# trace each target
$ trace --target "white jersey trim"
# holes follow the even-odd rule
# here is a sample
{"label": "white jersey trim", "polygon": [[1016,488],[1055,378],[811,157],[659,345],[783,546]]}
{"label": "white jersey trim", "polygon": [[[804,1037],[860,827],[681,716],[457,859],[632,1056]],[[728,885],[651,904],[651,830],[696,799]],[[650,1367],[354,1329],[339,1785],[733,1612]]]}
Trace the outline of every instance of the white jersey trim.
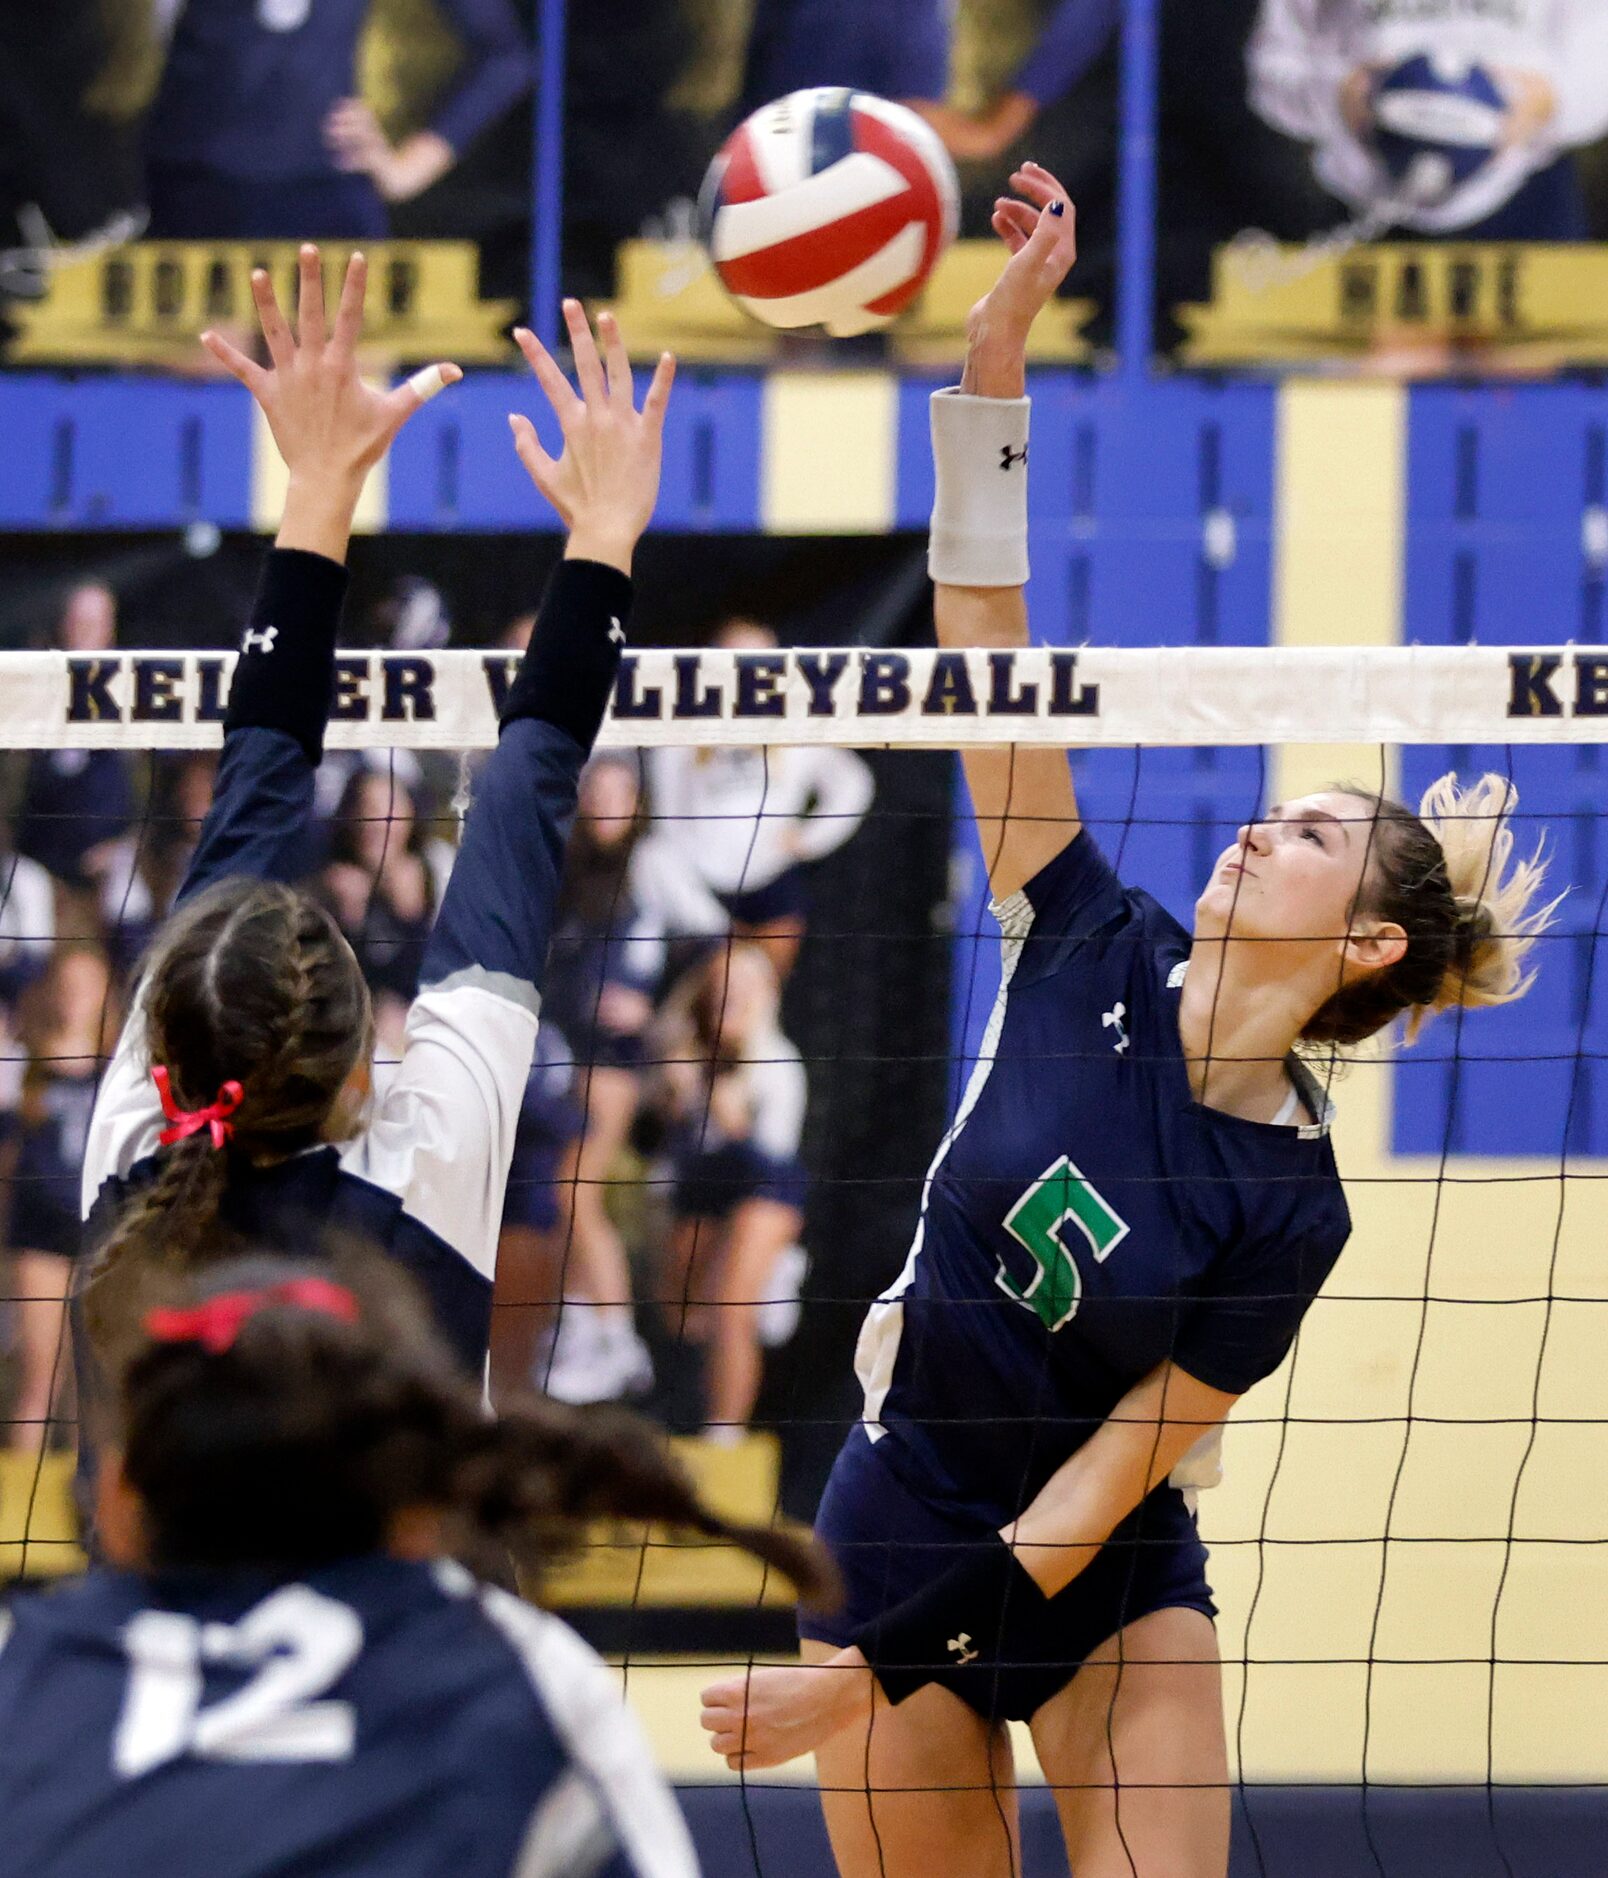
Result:
{"label": "white jersey trim", "polygon": [[597,1844],[606,1826],[611,1844],[622,1848],[639,1878],[698,1878],[698,1861],[682,1815],[652,1755],[639,1724],[603,1661],[561,1620],[493,1587],[478,1587],[478,1603],[522,1661],[537,1694],[579,1773],[595,1794],[597,1814],[590,1827],[580,1802],[568,1793],[555,1802],[552,1792],[537,1810],[515,1878],[583,1878],[588,1866],[530,1861],[543,1844],[538,1834],[545,1831],[555,1855],[577,1835],[583,1848]]}
{"label": "white jersey trim", "polygon": [[880,1419],[891,1386],[903,1329],[905,1292],[910,1288],[924,1240],[925,1224],[932,1186],[941,1165],[975,1109],[993,1068],[1006,1014],[1010,987],[1035,915],[1025,892],[1020,891],[990,906],[1002,929],[1001,981],[968,1083],[952,1124],[941,1141],[925,1177],[916,1229],[905,1264],[893,1284],[871,1305],[856,1344],[855,1372],[865,1394],[861,1422],[873,1444],[887,1433]]}

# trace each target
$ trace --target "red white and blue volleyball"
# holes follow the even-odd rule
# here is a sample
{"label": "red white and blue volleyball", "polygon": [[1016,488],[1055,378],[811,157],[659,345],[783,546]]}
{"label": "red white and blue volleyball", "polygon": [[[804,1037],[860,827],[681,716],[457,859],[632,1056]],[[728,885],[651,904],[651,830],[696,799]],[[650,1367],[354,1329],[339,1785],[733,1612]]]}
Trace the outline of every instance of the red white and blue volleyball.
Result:
{"label": "red white and blue volleyball", "polygon": [[822,326],[833,337],[849,337],[887,324],[913,302],[956,233],[959,193],[953,165],[937,135],[915,112],[871,94],[840,88],[817,88],[793,93],[756,111],[730,136],[711,166],[701,199],[705,239],[715,271],[734,300],[763,323],[780,329]]}

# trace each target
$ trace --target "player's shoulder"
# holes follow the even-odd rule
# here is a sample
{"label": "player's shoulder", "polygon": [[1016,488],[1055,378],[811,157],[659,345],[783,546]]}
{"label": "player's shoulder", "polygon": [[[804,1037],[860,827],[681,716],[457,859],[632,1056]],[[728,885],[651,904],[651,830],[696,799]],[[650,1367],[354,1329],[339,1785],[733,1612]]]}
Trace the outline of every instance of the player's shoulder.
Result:
{"label": "player's shoulder", "polygon": [[649,1878],[696,1878],[698,1865],[682,1816],[655,1762],[642,1728],[625,1700],[615,1674],[586,1642],[559,1618],[494,1587],[476,1584],[471,1591],[486,1622],[498,1631],[528,1677],[535,1695],[567,1754],[573,1779],[553,1792],[533,1832],[533,1839],[549,1832],[556,1841],[584,1833],[591,1842],[610,1841],[626,1863],[620,1867]]}
{"label": "player's shoulder", "polygon": [[129,1574],[94,1566],[85,1572],[43,1588],[24,1587],[11,1592],[0,1605],[0,1664],[31,1649],[36,1651],[66,1639],[90,1640],[98,1636],[118,1637],[130,1616],[142,1606],[138,1580]]}

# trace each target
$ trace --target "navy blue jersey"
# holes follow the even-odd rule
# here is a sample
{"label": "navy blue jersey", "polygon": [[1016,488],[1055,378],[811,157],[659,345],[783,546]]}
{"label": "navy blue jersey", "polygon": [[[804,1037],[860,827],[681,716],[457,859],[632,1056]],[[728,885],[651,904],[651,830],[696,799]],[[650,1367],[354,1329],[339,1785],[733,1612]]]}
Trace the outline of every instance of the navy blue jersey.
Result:
{"label": "navy blue jersey", "polygon": [[[410,1269],[430,1297],[439,1326],[470,1366],[481,1366],[489,1332],[492,1280],[504,1189],[532,1056],[557,883],[585,752],[567,733],[534,718],[511,722],[481,772],[457,861],[424,954],[420,993],[409,1010],[400,1064],[377,1091],[360,1134],[340,1147],[317,1148],[267,1168],[233,1168],[224,1217],[264,1245],[305,1253],[311,1222],[357,1233]],[[313,801],[313,768],[300,744],[285,732],[251,727],[228,735],[211,806],[180,899],[232,874],[291,881],[301,877]],[[101,1088],[84,1162],[82,1197],[92,1242],[104,1233],[132,1188],[156,1175],[162,1119],[138,998]]]}
{"label": "navy blue jersey", "polygon": [[12,1176],[10,1243],[18,1249],[50,1252],[70,1257],[77,1253],[80,1241],[79,1196],[80,1172],[97,1091],[92,1060],[81,1074],[46,1073],[32,1093],[25,1113],[16,1126],[17,1154]]}
{"label": "navy blue jersey", "polygon": [[40,863],[55,877],[81,888],[90,884],[82,863],[88,850],[122,836],[134,822],[135,808],[129,756],[120,751],[63,750],[33,752],[29,758],[14,836],[18,852]]}
{"label": "navy blue jersey", "polygon": [[460,1568],[375,1557],[338,1563],[289,1582],[255,1574],[199,1573],[160,1577],[101,1570],[51,1592],[18,1598],[0,1620],[0,1878],[489,1878],[693,1878],[697,1867],[683,1823],[608,1670],[561,1621],[474,1581]]}
{"label": "navy blue jersey", "polygon": [[1302,1127],[1255,1123],[1204,1107],[1193,1099],[1177,1023],[1189,934],[1146,893],[1125,890],[1089,835],[1083,832],[1022,891],[994,907],[1005,935],[1001,990],[970,1083],[928,1176],[916,1238],[900,1279],[872,1306],[856,1352],[868,1433],[911,1487],[999,1525],[1018,1513],[1136,1383],[1169,1358],[1206,1385],[1237,1394],[1276,1368],[1348,1236],[1350,1223],[1327,1134],[1327,1104],[1302,1068],[1292,1068],[1320,1122]]}
{"label": "navy blue jersey", "polygon": [[[147,139],[151,159],[163,165],[192,164],[243,178],[294,178],[333,172],[322,124],[337,100],[357,94],[357,51],[371,0],[186,0],[173,29],[163,80],[149,120]],[[527,89],[531,76],[531,56],[510,0],[438,0],[441,13],[464,44],[465,58],[459,77],[429,126],[458,153]]]}

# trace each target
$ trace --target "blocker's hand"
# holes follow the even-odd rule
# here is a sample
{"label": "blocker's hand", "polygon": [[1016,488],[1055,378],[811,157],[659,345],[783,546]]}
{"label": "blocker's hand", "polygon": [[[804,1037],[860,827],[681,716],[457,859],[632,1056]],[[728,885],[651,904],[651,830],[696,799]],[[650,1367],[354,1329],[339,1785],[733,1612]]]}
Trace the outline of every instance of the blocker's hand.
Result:
{"label": "blocker's hand", "polygon": [[300,249],[296,335],[280,309],[270,276],[261,268],[252,274],[252,293],[273,369],[264,369],[215,331],[201,334],[201,344],[250,392],[261,408],[293,481],[312,477],[358,489],[370,468],[383,456],[401,427],[437,391],[463,377],[458,365],[443,362],[390,389],[368,384],[358,375],[356,349],[362,326],[367,264],[363,254],[351,256],[333,328],[327,330],[322,272],[318,247],[308,243]]}
{"label": "blocker's hand", "polygon": [[1075,208],[1054,175],[1035,163],[1026,163],[1009,179],[1018,196],[998,198],[991,220],[994,229],[1010,251],[1010,259],[992,291],[973,308],[968,320],[968,337],[974,345],[984,336],[1000,343],[1024,345],[1029,328],[1070,272],[1076,258]]}
{"label": "blocker's hand", "polygon": [[848,1726],[868,1720],[872,1710],[874,1679],[860,1651],[850,1648],[828,1662],[794,1667],[757,1668],[704,1689],[700,1722],[710,1736],[710,1746],[734,1770],[771,1768],[813,1751]]}
{"label": "blocker's hand", "polygon": [[629,574],[634,547],[651,520],[659,489],[664,421],[675,370],[675,359],[667,351],[659,360],[640,412],[635,406],[631,366],[614,316],[604,311],[598,319],[602,358],[580,302],[566,299],[563,309],[573,354],[579,394],[535,335],[522,327],[513,334],[558,418],[563,437],[563,451],[556,460],[544,449],[530,420],[522,414],[509,414],[516,452],[538,490],[554,506],[570,535],[569,556],[603,561]]}

